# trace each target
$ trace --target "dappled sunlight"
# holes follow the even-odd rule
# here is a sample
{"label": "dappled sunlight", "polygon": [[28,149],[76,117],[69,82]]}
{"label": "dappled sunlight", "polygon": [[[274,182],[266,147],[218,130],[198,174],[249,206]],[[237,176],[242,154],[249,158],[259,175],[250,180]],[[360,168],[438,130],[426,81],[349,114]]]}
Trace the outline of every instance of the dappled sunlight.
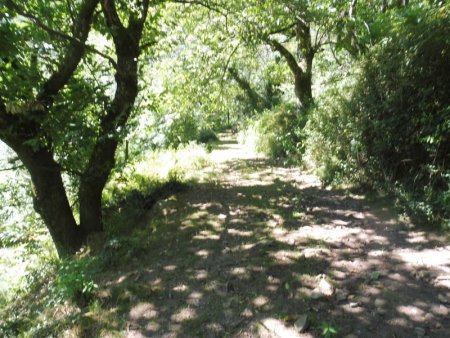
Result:
{"label": "dappled sunlight", "polygon": [[177,267],[176,265],[167,265],[166,267],[165,265],[163,269],[166,271],[175,271]]}
{"label": "dappled sunlight", "polygon": [[180,284],[176,286],[171,289],[176,292],[181,292],[181,293],[185,292],[189,290],[189,287],[187,285],[183,284]]}
{"label": "dappled sunlight", "polygon": [[228,228],[227,231],[227,233],[234,236],[245,237],[249,237],[253,236],[253,232],[251,231],[245,231],[232,228]]}
{"label": "dappled sunlight", "polygon": [[[440,248],[437,252],[436,249],[424,249],[420,250],[410,249],[397,249],[393,250],[393,254],[400,260],[414,267],[425,267],[429,269],[437,269],[445,273],[442,279],[446,278],[450,281],[450,246]],[[450,290],[450,283],[449,288]]]}
{"label": "dappled sunlight", "polygon": [[139,303],[131,308],[129,315],[130,320],[135,321],[139,321],[143,319],[149,320],[152,319],[157,318],[159,314],[155,309],[154,305],[150,303]]}
{"label": "dappled sunlight", "polygon": [[[128,300],[129,306],[116,311],[123,311],[131,324],[127,337],[148,337],[153,336],[184,337],[187,331],[191,336],[304,337],[318,337],[321,333],[321,322],[339,323],[339,336],[346,334],[384,336],[394,332],[398,336],[413,336],[415,327],[423,328],[432,336],[445,336],[449,329],[445,321],[449,311],[444,301],[448,296],[442,283],[450,266],[450,248],[437,237],[431,240],[422,232],[410,229],[391,214],[385,205],[372,205],[362,195],[322,188],[316,178],[293,168],[284,168],[248,152],[236,153],[241,145],[222,143],[221,148],[212,152],[215,170],[220,170],[220,176],[211,176],[211,180],[192,185],[188,191],[178,193],[176,199],[167,199],[157,204],[152,212],[158,213],[162,210],[177,210],[167,214],[161,226],[161,236],[153,241],[151,235],[148,249],[129,271],[123,271],[112,280],[108,304],[113,307],[117,298]],[[304,313],[312,319],[307,333],[299,333],[293,324]],[[284,320],[293,317],[294,321]]]}
{"label": "dappled sunlight", "polygon": [[397,308],[398,312],[403,315],[407,316],[410,320],[418,322],[423,321],[425,316],[425,312],[421,309],[420,308],[413,305],[403,305],[398,307]]}
{"label": "dappled sunlight", "polygon": [[269,256],[280,262],[280,264],[290,264],[295,263],[298,258],[301,257],[301,252],[282,250],[278,251],[269,253]]}
{"label": "dappled sunlight", "polygon": [[333,241],[343,241],[350,236],[365,236],[365,234],[362,234],[362,228],[352,228],[346,227],[336,228],[335,226],[327,225],[314,225],[312,226],[305,226],[293,233],[293,238],[312,238],[318,240]]}
{"label": "dappled sunlight", "polygon": [[266,297],[261,295],[254,298],[252,303],[258,308],[262,307],[268,304],[271,301]]}
{"label": "dappled sunlight", "polygon": [[198,251],[194,254],[196,255],[203,258],[206,258],[212,253],[208,250],[203,249]]}
{"label": "dappled sunlight", "polygon": [[200,232],[194,236],[193,235],[193,239],[200,240],[207,240],[205,241],[212,240],[219,240],[220,238],[220,236],[219,235],[208,230],[203,230]]}
{"label": "dappled sunlight", "polygon": [[171,316],[171,320],[177,323],[179,323],[195,318],[197,315],[196,311],[194,308],[190,307],[186,307],[186,308],[181,309],[176,313]]}

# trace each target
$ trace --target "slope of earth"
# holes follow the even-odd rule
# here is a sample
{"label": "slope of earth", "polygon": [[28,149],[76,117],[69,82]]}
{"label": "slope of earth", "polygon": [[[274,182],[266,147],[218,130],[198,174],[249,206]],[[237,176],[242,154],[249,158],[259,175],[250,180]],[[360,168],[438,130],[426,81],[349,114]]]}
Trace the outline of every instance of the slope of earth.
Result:
{"label": "slope of earth", "polygon": [[[321,188],[317,179],[294,168],[281,167],[258,156],[238,144],[229,135],[211,155],[214,166],[210,170],[210,180],[193,186],[186,191],[158,203],[146,216],[150,219],[162,219],[165,231],[154,245],[125,268],[118,269],[105,279],[107,306],[112,311],[119,311],[126,322],[126,337],[319,337],[323,335],[342,337],[450,337],[450,246],[447,238],[417,229],[399,219],[392,210],[394,204],[389,199]],[[127,290],[126,295],[114,293],[116,289]]]}

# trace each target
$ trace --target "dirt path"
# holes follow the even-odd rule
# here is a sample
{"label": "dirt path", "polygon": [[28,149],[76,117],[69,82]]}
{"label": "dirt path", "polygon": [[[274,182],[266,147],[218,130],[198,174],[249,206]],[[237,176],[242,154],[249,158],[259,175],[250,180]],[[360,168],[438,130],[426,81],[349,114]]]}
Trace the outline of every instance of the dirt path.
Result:
{"label": "dirt path", "polygon": [[[315,177],[301,173],[298,169],[273,165],[228,139],[211,154],[214,165],[212,182],[199,184],[185,192],[157,204],[151,215],[163,219],[165,229],[154,248],[137,259],[136,264],[110,281],[110,285],[128,285],[133,295],[124,309],[127,322],[127,337],[321,337],[324,325],[337,330],[337,337],[450,337],[450,246],[446,239],[411,228],[392,214],[392,201],[323,189]],[[309,325],[304,333],[300,333],[294,322],[308,316]]]}

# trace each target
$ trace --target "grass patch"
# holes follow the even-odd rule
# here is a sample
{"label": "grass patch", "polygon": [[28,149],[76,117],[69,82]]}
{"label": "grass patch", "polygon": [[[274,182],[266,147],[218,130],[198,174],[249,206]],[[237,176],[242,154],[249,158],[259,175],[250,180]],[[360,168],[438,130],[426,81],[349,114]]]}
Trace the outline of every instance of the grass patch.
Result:
{"label": "grass patch", "polygon": [[157,249],[159,242],[168,238],[164,220],[159,218],[155,219],[150,222],[142,222],[154,204],[160,200],[168,198],[187,188],[190,182],[203,179],[201,169],[209,165],[207,150],[202,145],[190,144],[175,150],[156,151],[152,153],[143,161],[131,163],[114,172],[104,192],[104,215],[106,234],[90,238],[87,247],[83,248],[76,257],[70,260],[57,261],[55,251],[48,236],[39,238],[39,248],[46,249],[31,253],[27,247],[20,245],[1,249],[0,268],[6,272],[0,276],[0,336],[11,337],[19,336],[30,337],[37,337],[57,335],[70,337],[91,336],[100,336],[106,333],[110,336],[121,336],[126,328],[126,315],[133,300],[155,291],[144,287],[140,284],[128,282],[113,289],[111,297],[103,297],[109,288],[104,287],[104,276],[113,273],[118,266],[127,267],[139,256]]}

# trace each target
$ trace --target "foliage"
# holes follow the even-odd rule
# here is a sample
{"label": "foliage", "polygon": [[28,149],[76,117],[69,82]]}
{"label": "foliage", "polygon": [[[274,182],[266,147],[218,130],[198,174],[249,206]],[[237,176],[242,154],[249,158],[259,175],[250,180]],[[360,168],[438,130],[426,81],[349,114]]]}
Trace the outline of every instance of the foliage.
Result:
{"label": "foliage", "polygon": [[241,135],[241,141],[245,143],[250,143],[258,151],[273,158],[281,159],[289,163],[298,163],[302,160],[302,156],[304,152],[305,136],[303,131],[306,120],[305,114],[299,114],[294,106],[286,104],[282,104],[264,112],[253,119],[248,120],[246,129]]}
{"label": "foliage", "polygon": [[327,322],[323,322],[321,325],[322,331],[322,336],[326,338],[330,338],[336,336],[338,332],[338,330],[337,328],[332,326],[331,324]]}
{"label": "foliage", "polygon": [[197,138],[197,141],[200,143],[206,144],[216,142],[219,140],[215,132],[211,129],[201,129]]}
{"label": "foliage", "polygon": [[[48,256],[48,249],[35,252],[37,259],[31,259],[31,254],[26,252],[26,272],[22,274],[22,283],[10,280],[14,284],[0,293],[0,336],[16,336],[20,334],[34,336],[48,336],[56,332],[61,332],[76,325],[89,326],[89,322],[79,324],[84,317],[80,314],[89,311],[101,311],[102,301],[98,296],[101,275],[119,264],[128,264],[136,255],[148,252],[150,247],[155,248],[158,243],[158,238],[164,231],[165,221],[161,219],[150,220],[150,224],[142,225],[143,214],[148,211],[147,203],[153,204],[178,192],[181,186],[183,189],[190,180],[203,178],[199,174],[200,169],[210,164],[206,160],[207,150],[202,146],[192,143],[175,150],[163,150],[147,152],[144,160],[134,158],[120,171],[115,171],[104,193],[103,199],[107,234],[98,238],[91,238],[78,254],[70,259],[57,260],[53,249],[53,255]],[[2,269],[14,264],[14,271],[18,271],[17,263],[0,260]],[[53,318],[55,313],[65,313],[62,317]],[[22,250],[16,255],[24,255]],[[166,166],[157,166],[162,162]],[[118,320],[117,314],[114,320]]]}
{"label": "foliage", "polygon": [[[449,210],[450,174],[449,160],[450,148],[450,114],[449,103],[450,82],[446,74],[450,71],[447,59],[450,54],[449,19],[444,9],[434,9],[420,10],[413,8],[404,11],[402,16],[391,17],[393,22],[390,34],[372,49],[354,71],[356,78],[353,89],[348,88],[353,85],[351,80],[339,88],[331,89],[316,111],[309,125],[310,135],[310,152],[320,168],[319,172],[325,183],[351,181],[365,184],[375,187],[385,183],[396,190],[407,204],[427,220],[444,223],[448,221]],[[344,96],[346,91],[351,93],[350,97]]]}
{"label": "foliage", "polygon": [[68,260],[62,260],[59,264],[54,282],[49,286],[50,290],[48,302],[50,306],[53,303],[60,303],[66,300],[72,300],[82,307],[89,303],[93,298],[98,286],[94,281],[95,268],[95,259],[89,258],[78,258],[80,259]]}

